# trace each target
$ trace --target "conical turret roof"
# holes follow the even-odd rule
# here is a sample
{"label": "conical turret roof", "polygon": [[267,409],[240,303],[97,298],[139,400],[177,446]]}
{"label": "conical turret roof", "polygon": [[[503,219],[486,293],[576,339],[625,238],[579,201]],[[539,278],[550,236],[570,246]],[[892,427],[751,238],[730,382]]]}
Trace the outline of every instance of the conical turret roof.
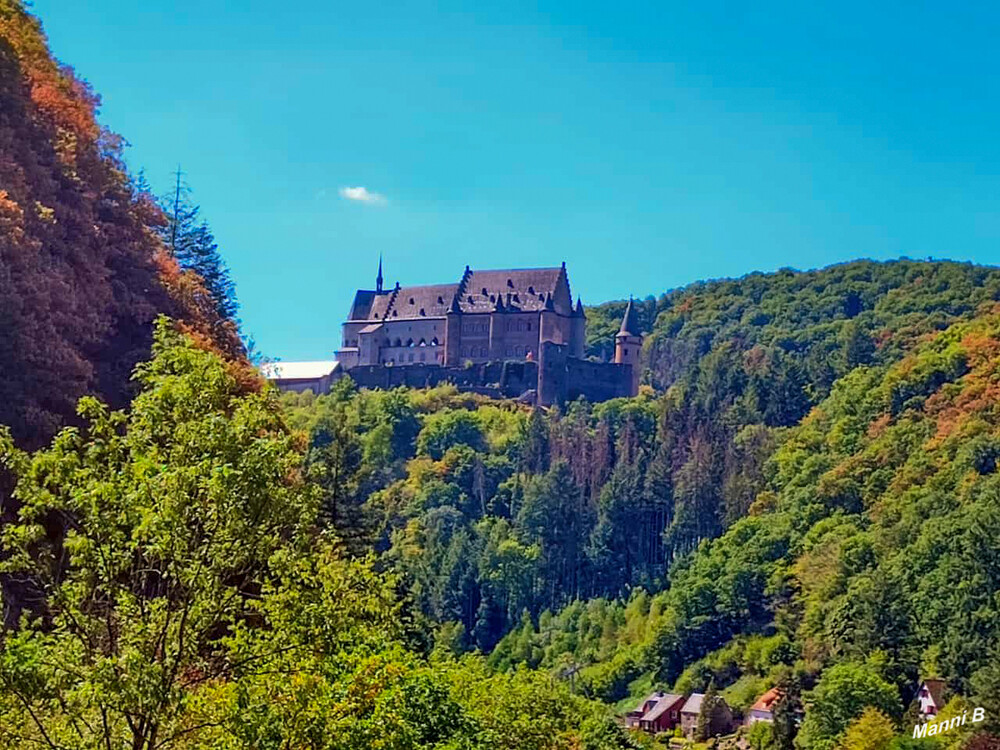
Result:
{"label": "conical turret roof", "polygon": [[620,330],[618,335],[641,336],[637,318],[637,314],[634,307],[632,298],[630,297],[624,313]]}

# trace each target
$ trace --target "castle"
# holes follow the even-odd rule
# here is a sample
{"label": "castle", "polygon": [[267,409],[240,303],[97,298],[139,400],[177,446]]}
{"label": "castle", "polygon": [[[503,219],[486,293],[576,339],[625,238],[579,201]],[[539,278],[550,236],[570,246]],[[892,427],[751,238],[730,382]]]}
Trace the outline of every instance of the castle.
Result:
{"label": "castle", "polygon": [[[581,299],[573,303],[566,267],[498,270],[473,270],[467,265],[457,283],[385,288],[381,258],[374,289],[358,289],[342,329],[341,347],[336,351],[336,373],[349,375],[361,387],[429,386],[448,381],[463,389],[500,397],[526,397],[543,406],[583,397],[594,402],[638,393],[642,339],[630,300],[616,342],[614,363],[584,360],[586,321]],[[281,363],[266,376],[284,388],[299,390],[324,386],[292,375],[307,369]]]}

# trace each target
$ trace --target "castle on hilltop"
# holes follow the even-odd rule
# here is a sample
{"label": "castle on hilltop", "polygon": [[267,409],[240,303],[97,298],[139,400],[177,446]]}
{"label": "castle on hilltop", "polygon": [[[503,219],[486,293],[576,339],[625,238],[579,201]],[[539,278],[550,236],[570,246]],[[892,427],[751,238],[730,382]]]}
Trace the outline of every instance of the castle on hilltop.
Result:
{"label": "castle on hilltop", "polygon": [[[544,406],[584,397],[594,402],[638,393],[642,339],[630,300],[616,342],[614,363],[585,360],[586,320],[581,299],[573,303],[566,267],[498,270],[473,270],[467,265],[457,283],[385,288],[381,259],[374,289],[358,289],[342,329],[342,342],[336,352],[335,375],[348,374],[361,387],[431,386],[446,381],[464,389],[498,397],[522,397]],[[281,363],[267,376],[286,389],[327,388],[330,379],[313,384],[307,379],[288,377],[308,370]]]}

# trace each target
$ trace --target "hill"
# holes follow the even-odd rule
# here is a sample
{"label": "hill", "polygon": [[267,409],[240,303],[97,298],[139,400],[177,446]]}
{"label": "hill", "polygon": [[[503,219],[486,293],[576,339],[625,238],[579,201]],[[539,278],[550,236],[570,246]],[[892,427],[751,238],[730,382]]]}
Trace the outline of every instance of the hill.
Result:
{"label": "hill", "polygon": [[23,445],[40,445],[61,425],[74,420],[77,398],[96,393],[116,406],[126,404],[132,391],[128,381],[135,363],[149,356],[154,317],[165,312],[230,356],[239,357],[241,350],[235,326],[220,319],[204,300],[204,289],[195,275],[182,272],[153,229],[166,221],[159,207],[129,179],[120,157],[122,140],[96,123],[97,96],[70,68],[52,59],[39,24],[19,0],[0,0],[0,423],[8,425]]}
{"label": "hill", "polygon": [[1000,686],[996,646],[1000,641],[1000,567],[1000,480],[997,473],[1000,439],[997,385],[1000,368],[1000,308],[988,304],[978,315],[928,338],[892,365],[859,366],[836,382],[828,396],[782,438],[764,470],[765,479],[746,517],[672,566],[668,590],[652,596],[641,592],[624,601],[580,602],[509,637],[494,653],[494,660],[554,666],[573,660],[589,665],[581,675],[589,693],[614,701],[658,683],[682,690],[705,689],[711,680],[743,707],[766,687],[793,678],[812,692],[798,744],[805,748],[833,746],[871,698],[843,705],[837,692],[863,692],[861,685],[880,685],[883,710],[899,721],[920,677],[942,676],[953,693],[985,708],[995,730]]}

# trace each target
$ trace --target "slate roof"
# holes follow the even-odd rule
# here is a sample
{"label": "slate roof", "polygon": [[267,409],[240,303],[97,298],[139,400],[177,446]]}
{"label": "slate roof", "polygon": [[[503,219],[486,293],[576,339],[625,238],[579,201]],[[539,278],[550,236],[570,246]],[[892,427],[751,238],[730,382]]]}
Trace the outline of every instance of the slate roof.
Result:
{"label": "slate roof", "polygon": [[459,285],[451,284],[401,287],[387,295],[378,298],[372,308],[371,318],[388,320],[427,317],[442,317],[446,314]]}
{"label": "slate roof", "polygon": [[640,332],[636,313],[634,308],[632,299],[630,298],[624,313],[620,330],[618,335],[640,336]]}
{"label": "slate roof", "polygon": [[[489,312],[496,309],[498,298],[504,308],[529,312],[536,312],[545,309],[546,295],[555,295],[561,276],[566,272],[562,267],[550,268],[485,270],[478,271],[474,270],[469,273],[458,303],[463,313]],[[564,314],[571,314],[572,306],[567,310],[560,310]]]}
{"label": "slate roof", "polygon": [[357,291],[348,316],[348,320],[369,320],[372,306],[377,295],[376,291],[362,290]]}
{"label": "slate roof", "polygon": [[703,702],[704,694],[700,693],[692,693],[681,709],[681,713],[693,713],[697,714],[700,713],[702,702]]}
{"label": "slate roof", "polygon": [[267,380],[308,380],[319,379],[331,374],[340,366],[338,361],[329,361],[276,362],[263,364],[260,369]]}
{"label": "slate roof", "polygon": [[654,721],[665,712],[677,703],[683,700],[683,696],[674,694],[664,694],[658,701],[648,712],[641,717],[640,721]]}
{"label": "slate roof", "polygon": [[921,686],[927,688],[936,707],[940,708],[945,705],[944,695],[946,687],[946,682],[941,679],[932,678],[924,680]]}

